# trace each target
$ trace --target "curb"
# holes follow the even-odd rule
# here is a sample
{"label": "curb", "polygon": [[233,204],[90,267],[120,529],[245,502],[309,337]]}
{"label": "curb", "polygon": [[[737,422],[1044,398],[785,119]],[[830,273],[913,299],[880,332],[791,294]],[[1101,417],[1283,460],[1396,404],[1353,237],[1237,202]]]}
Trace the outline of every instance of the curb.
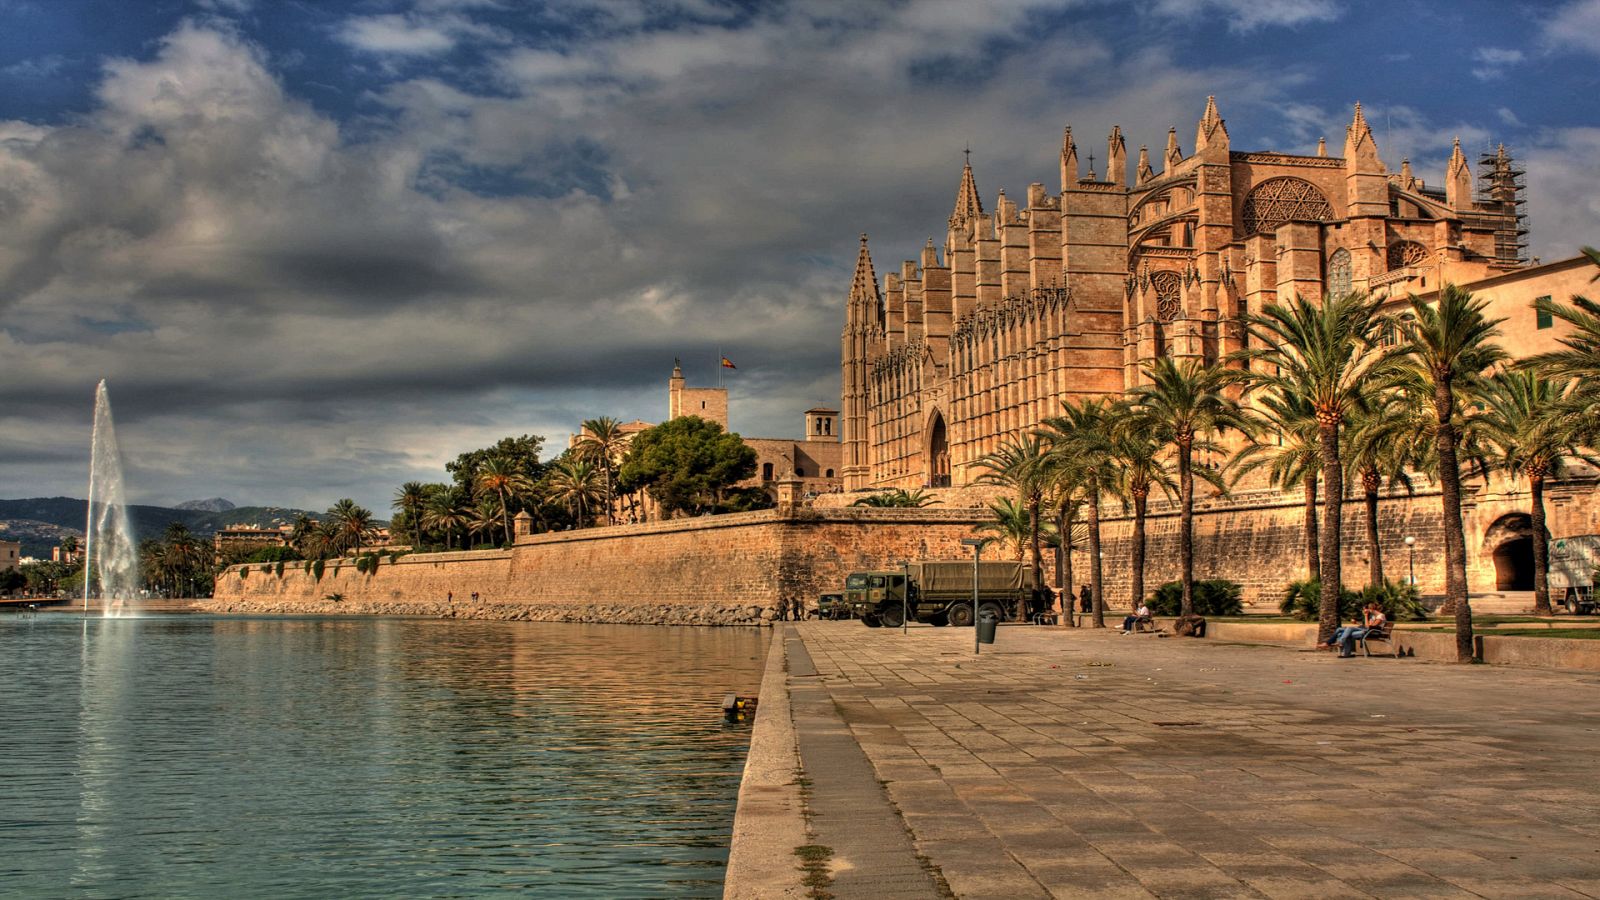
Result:
{"label": "curb", "polygon": [[792,628],[775,626],[761,686],[750,746],[739,791],[723,893],[725,900],[809,896],[801,880],[804,874],[796,863],[795,849],[807,843],[807,833],[798,778],[801,764],[789,699],[785,642]]}

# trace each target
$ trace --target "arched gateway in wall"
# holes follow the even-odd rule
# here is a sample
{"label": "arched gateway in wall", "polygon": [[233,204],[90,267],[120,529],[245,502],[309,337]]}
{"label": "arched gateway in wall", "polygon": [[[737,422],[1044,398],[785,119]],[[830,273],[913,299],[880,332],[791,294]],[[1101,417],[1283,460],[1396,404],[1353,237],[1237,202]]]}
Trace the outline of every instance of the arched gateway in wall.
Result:
{"label": "arched gateway in wall", "polygon": [[1499,518],[1486,531],[1483,546],[1483,551],[1491,556],[1495,570],[1496,589],[1504,591],[1522,591],[1534,589],[1533,530],[1531,516],[1525,513],[1512,513]]}
{"label": "arched gateway in wall", "polygon": [[925,433],[929,435],[929,442],[925,456],[927,468],[925,482],[929,487],[948,487],[951,483],[951,472],[947,430],[943,414],[936,410],[930,419]]}

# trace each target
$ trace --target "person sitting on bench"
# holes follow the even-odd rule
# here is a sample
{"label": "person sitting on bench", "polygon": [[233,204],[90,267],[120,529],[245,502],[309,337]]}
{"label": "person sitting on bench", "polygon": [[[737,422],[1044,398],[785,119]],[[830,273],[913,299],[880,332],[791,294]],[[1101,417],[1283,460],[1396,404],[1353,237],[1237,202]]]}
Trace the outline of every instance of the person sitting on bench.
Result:
{"label": "person sitting on bench", "polygon": [[1340,658],[1353,658],[1356,641],[1366,636],[1370,631],[1378,629],[1384,624],[1387,618],[1377,603],[1370,602],[1362,609],[1362,624],[1340,627],[1328,646],[1338,645]]}
{"label": "person sitting on bench", "polygon": [[1131,633],[1138,623],[1150,624],[1152,620],[1150,611],[1147,605],[1142,601],[1132,615],[1125,617],[1122,628],[1122,634]]}

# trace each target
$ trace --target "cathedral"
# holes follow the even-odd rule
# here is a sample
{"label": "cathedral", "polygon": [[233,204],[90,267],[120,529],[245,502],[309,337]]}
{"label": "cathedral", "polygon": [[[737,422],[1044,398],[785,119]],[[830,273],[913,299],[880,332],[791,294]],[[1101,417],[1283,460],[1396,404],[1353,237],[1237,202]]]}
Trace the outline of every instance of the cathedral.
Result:
{"label": "cathedral", "polygon": [[1507,333],[1547,339],[1523,298],[1551,280],[1576,283],[1577,265],[1532,266],[1526,256],[1521,172],[1503,148],[1480,156],[1476,174],[1457,141],[1441,188],[1424,184],[1404,161],[1395,173],[1386,168],[1358,103],[1338,157],[1321,141],[1315,155],[1234,150],[1214,98],[1208,100],[1187,156],[1173,128],[1157,158],[1142,146],[1131,166],[1121,128],[1111,129],[1103,173],[1084,169],[1070,127],[1061,146],[1059,194],[1035,182],[1018,203],[1001,191],[986,212],[970,163],[964,166],[942,249],[931,241],[878,281],[864,234],[851,286],[842,341],[841,473],[846,491],[964,485],[977,478],[976,460],[1059,412],[1063,401],[1120,393],[1140,381],[1142,362],[1162,355],[1216,362],[1248,343],[1241,317],[1283,297],[1364,291],[1400,302],[1410,294],[1425,295],[1446,283],[1496,286],[1519,303]]}

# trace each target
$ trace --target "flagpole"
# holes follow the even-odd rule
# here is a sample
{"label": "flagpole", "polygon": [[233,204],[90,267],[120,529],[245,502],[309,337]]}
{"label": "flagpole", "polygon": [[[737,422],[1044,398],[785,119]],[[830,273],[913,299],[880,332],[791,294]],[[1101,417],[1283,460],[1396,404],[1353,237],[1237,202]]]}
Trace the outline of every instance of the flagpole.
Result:
{"label": "flagpole", "polygon": [[716,367],[719,374],[719,390],[724,388],[724,374],[722,363],[722,349],[719,344],[717,354]]}

